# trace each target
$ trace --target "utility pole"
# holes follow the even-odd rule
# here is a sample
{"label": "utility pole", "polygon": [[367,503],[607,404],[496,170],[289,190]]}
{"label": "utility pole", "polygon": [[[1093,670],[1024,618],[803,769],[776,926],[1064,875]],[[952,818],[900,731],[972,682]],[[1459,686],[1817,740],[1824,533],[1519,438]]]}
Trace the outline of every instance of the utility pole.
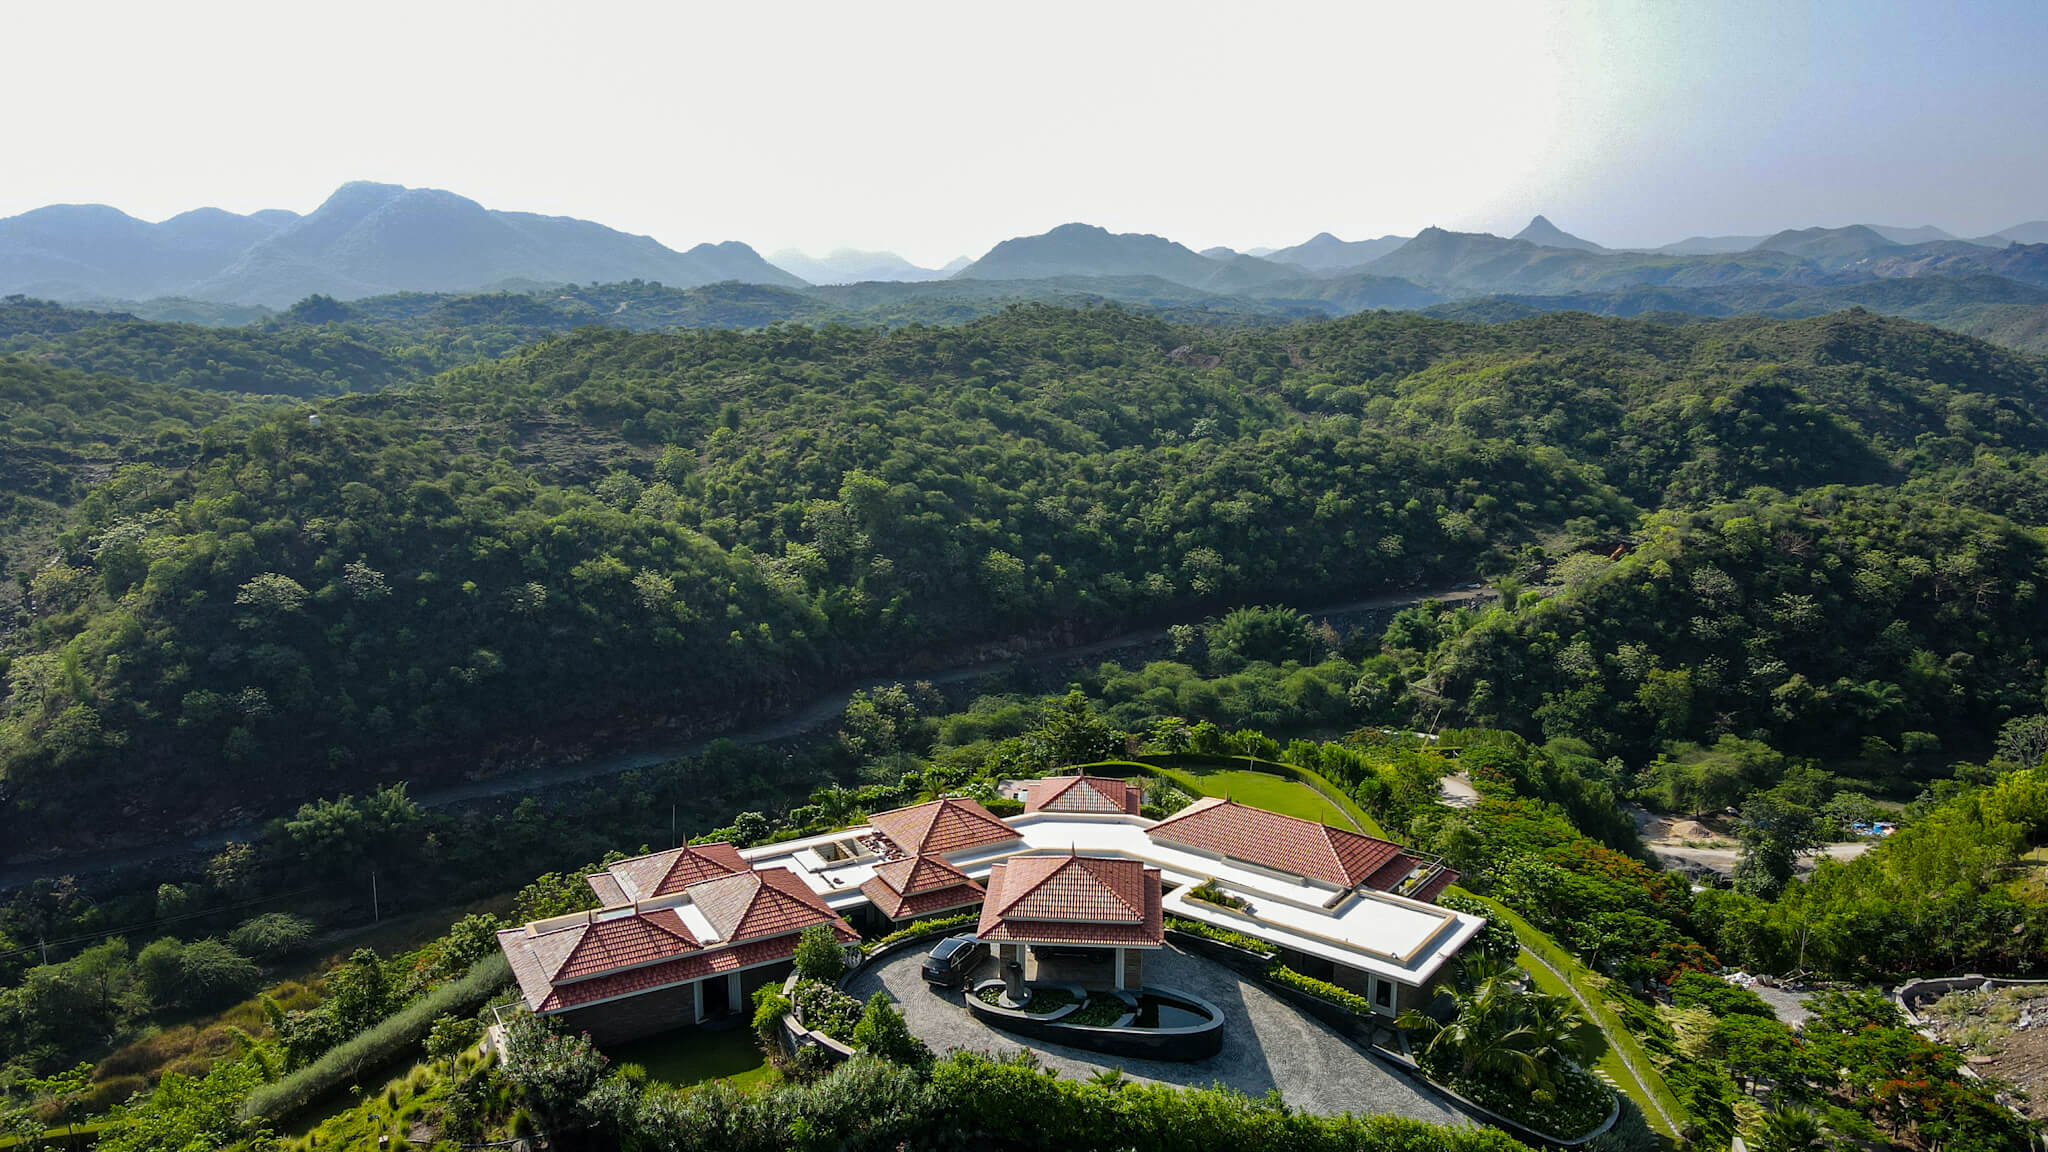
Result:
{"label": "utility pole", "polygon": [[671,834],[672,848],[680,846],[677,838],[676,805],[672,803],[671,808]]}
{"label": "utility pole", "polygon": [[371,874],[373,899],[373,923],[381,923],[381,910],[378,896],[377,875],[376,871],[373,867]]}
{"label": "utility pole", "polygon": [[48,966],[47,943],[46,938],[39,938],[39,945],[41,952],[41,959],[44,966]]}

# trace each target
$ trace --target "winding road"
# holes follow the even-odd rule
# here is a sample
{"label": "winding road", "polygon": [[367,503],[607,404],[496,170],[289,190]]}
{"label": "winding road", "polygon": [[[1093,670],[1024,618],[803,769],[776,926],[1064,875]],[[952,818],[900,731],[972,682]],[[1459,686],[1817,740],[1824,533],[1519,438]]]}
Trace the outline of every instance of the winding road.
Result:
{"label": "winding road", "polygon": [[[414,792],[413,800],[425,808],[451,807],[507,795],[529,794],[700,754],[717,739],[757,745],[796,738],[835,726],[853,693],[912,679],[940,685],[968,681],[1023,665],[1054,665],[1157,644],[1168,638],[1168,625],[1128,632],[1085,644],[984,659],[929,672],[867,679],[819,694],[802,707],[756,725],[707,736],[701,735],[585,759],[561,761]],[[41,860],[19,860],[0,865],[0,893],[45,877],[100,875],[177,857],[210,854],[231,842],[253,839],[267,821],[252,821],[193,837],[173,839],[130,848],[83,853]],[[1431,599],[1465,604],[1491,596],[1484,588],[1462,585],[1348,601],[1302,609],[1305,616],[1321,618],[1399,609]]]}

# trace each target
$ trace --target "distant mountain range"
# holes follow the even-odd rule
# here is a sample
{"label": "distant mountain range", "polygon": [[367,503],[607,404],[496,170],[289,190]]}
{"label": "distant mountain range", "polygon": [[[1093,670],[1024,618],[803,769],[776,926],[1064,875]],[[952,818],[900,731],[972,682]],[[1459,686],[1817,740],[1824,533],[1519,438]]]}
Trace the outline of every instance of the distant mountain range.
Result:
{"label": "distant mountain range", "polygon": [[730,280],[798,286],[804,281],[766,262],[745,243],[704,244],[680,253],[644,237],[569,218],[490,210],[452,192],[359,182],[345,185],[306,217],[276,210],[243,216],[206,208],[151,225],[104,206],[52,206],[0,221],[0,293],[23,293],[63,299],[179,297],[283,307],[314,293],[349,299],[399,291],[463,291],[512,282],[548,284],[652,280],[680,287]]}
{"label": "distant mountain range", "polygon": [[795,250],[781,250],[770,257],[771,263],[813,285],[836,285],[869,282],[919,282],[946,279],[972,263],[968,257],[961,257],[938,269],[921,267],[891,252],[874,252],[838,249],[823,257],[812,257]]}
{"label": "distant mountain range", "polygon": [[1428,228],[1415,235],[1348,241],[1328,232],[1281,249],[1190,248],[1169,238],[1074,223],[1000,242],[978,259],[930,270],[888,252],[838,250],[820,258],[785,250],[769,262],[744,243],[701,244],[683,252],[588,221],[493,210],[447,191],[351,182],[306,216],[280,210],[238,215],[207,207],[153,225],[102,205],[57,205],[0,220],[0,292],[71,301],[134,302],[179,298],[200,304],[285,308],[313,294],[353,300],[404,292],[457,293],[644,281],[683,290],[727,281],[800,290],[816,285],[874,285],[883,298],[910,284],[951,285],[920,298],[919,309],[950,299],[1082,297],[1263,317],[1345,313],[1366,308],[1423,308],[1472,298],[1560,299],[1761,286],[1813,289],[1899,278],[1942,277],[2048,285],[2048,221],[2034,221],[1968,241],[1931,226],[1854,225],[1789,229],[1766,236],[1697,236],[1652,250],[1607,248],[1538,216],[1513,237]]}

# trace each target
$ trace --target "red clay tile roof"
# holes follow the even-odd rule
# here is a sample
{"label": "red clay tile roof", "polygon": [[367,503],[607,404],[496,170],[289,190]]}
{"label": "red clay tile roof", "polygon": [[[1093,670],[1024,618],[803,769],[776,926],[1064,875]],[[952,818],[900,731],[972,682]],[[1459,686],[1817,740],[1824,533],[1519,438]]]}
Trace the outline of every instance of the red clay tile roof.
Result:
{"label": "red clay tile roof", "polygon": [[549,983],[567,983],[632,966],[645,964],[696,950],[700,945],[673,909],[646,913],[593,919],[582,924],[528,937],[532,953]]}
{"label": "red clay tile roof", "polygon": [[789,868],[775,867],[702,881],[689,887],[688,896],[716,930],[720,944],[798,931],[814,924],[839,922],[838,915]]}
{"label": "red clay tile roof", "polygon": [[724,842],[683,847],[616,862],[607,869],[630,901],[646,900],[677,893],[702,880],[749,871],[750,865],[732,844]]}
{"label": "red clay tile roof", "polygon": [[894,891],[906,896],[971,882],[967,874],[939,857],[931,856],[915,856],[883,863],[874,867],[873,875]]}
{"label": "red clay tile roof", "polygon": [[1292,875],[1318,880],[1339,887],[1352,887],[1370,878],[1402,851],[1398,845],[1361,834],[1220,799],[1210,798],[1199,801],[1152,827],[1148,833],[1155,840],[1172,843]]}
{"label": "red clay tile roof", "polygon": [[[704,951],[660,964],[630,970],[553,989],[533,1009],[538,1012],[551,1013],[599,1001],[651,991],[667,986],[792,957],[799,937],[788,935],[745,943],[735,947]],[[849,928],[839,933],[842,940],[850,943],[859,938]]]}
{"label": "red clay tile roof", "polygon": [[1141,793],[1136,785],[1120,779],[1084,776],[1067,776],[1042,779],[1032,784],[1026,792],[1025,808],[1027,812],[1047,811],[1081,813],[1138,814],[1141,804]]}
{"label": "red clay tile roof", "polygon": [[1460,872],[1447,868],[1440,868],[1438,872],[1427,880],[1420,888],[1409,894],[1409,898],[1426,903],[1432,903],[1446,890],[1460,879]]}
{"label": "red clay tile roof", "polygon": [[904,895],[896,892],[878,879],[871,878],[859,886],[874,908],[890,920],[901,920],[976,905],[983,901],[984,891],[981,885],[970,879],[948,887],[925,890],[913,895]]}
{"label": "red clay tile roof", "polygon": [[[678,914],[668,909],[582,924],[533,935],[523,926],[497,933],[528,1006],[536,1012],[551,1012],[792,957],[799,937],[796,928],[825,923],[842,943],[857,942],[858,934],[806,888],[801,896],[789,888],[803,883],[787,870],[771,869],[752,879],[755,896],[742,911],[742,928],[779,918],[792,926],[781,934],[699,947],[693,939],[683,948],[679,939],[667,957],[657,949],[668,946],[647,928],[689,937]],[[623,959],[638,966],[602,968],[595,965]]]}
{"label": "red clay tile roof", "polygon": [[1163,942],[1160,873],[1135,860],[1069,856],[1018,856],[993,866],[976,935],[983,940],[1059,944],[1157,946]]}
{"label": "red clay tile roof", "polygon": [[1364,881],[1366,887],[1379,891],[1394,891],[1424,862],[1402,851],[1393,856]]}
{"label": "red clay tile roof", "polygon": [[890,841],[905,855],[937,855],[1019,839],[1019,834],[972,799],[947,796],[941,799],[877,814],[870,819],[871,826]]}

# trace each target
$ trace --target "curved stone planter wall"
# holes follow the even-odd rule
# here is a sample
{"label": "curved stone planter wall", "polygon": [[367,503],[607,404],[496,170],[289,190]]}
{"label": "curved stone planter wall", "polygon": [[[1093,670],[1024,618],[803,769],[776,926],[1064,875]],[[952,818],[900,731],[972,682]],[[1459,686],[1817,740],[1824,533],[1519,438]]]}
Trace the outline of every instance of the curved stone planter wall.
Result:
{"label": "curved stone planter wall", "polygon": [[1043,1016],[987,1004],[970,990],[962,999],[971,1013],[989,1026],[1028,1038],[1085,1049],[1123,1058],[1183,1062],[1204,1060],[1221,1051],[1225,1018],[1221,1010],[1206,1000],[1175,988],[1144,986],[1139,992],[1197,1005],[1210,1015],[1206,1023],[1178,1028],[1092,1027],[1062,1023],[1062,1018],[1079,1009],[1077,1004]]}
{"label": "curved stone planter wall", "polygon": [[[855,1053],[854,1049],[826,1034],[806,1028],[799,1022],[796,1010],[793,1006],[781,1019],[779,1032],[781,1043],[786,1053],[793,1056],[802,1047],[815,1047],[823,1051],[831,1062],[836,1064],[851,1058]],[[795,985],[801,976],[793,971],[786,979],[782,987],[782,994],[787,998],[792,996]]]}

